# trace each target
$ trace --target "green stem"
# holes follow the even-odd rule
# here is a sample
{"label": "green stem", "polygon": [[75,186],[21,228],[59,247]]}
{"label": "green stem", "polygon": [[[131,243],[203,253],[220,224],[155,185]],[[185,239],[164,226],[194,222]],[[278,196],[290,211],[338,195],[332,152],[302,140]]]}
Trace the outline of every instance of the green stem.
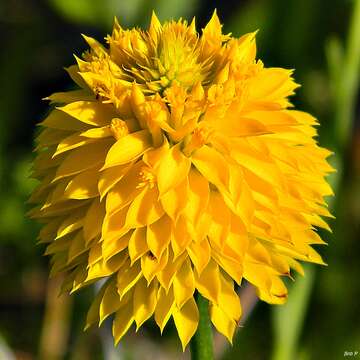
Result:
{"label": "green stem", "polygon": [[213,360],[213,346],[212,329],[209,314],[209,309],[208,300],[204,299],[198,292],[196,295],[196,300],[199,311],[199,322],[197,331],[193,337],[190,344],[191,354],[191,360]]}

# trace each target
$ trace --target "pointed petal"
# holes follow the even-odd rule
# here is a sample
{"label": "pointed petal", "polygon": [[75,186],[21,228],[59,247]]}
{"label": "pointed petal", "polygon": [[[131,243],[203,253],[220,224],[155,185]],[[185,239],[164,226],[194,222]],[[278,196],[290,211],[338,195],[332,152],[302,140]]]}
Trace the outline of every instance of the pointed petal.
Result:
{"label": "pointed petal", "polygon": [[166,292],[164,288],[160,287],[159,289],[157,303],[155,311],[155,320],[160,329],[161,333],[162,333],[165,326],[171,316],[175,301],[173,291],[169,290],[171,291]]}
{"label": "pointed petal", "polygon": [[204,238],[201,242],[196,242],[194,241],[188,246],[187,251],[190,258],[198,274],[201,274],[204,269],[208,264],[210,260],[211,256],[211,250],[208,239]]}
{"label": "pointed petal", "polygon": [[210,315],[211,321],[219,332],[226,336],[230,343],[232,344],[233,335],[235,331],[236,327],[236,322],[228,317],[222,309],[218,306],[214,304],[213,303],[210,307]]}
{"label": "pointed petal", "polygon": [[220,294],[221,292],[221,288],[220,275],[218,266],[214,260],[210,260],[210,261],[206,267],[202,272],[200,276],[195,273],[195,284],[198,291],[206,298],[212,302],[216,304],[218,303]]}
{"label": "pointed petal", "polygon": [[95,299],[93,301],[89,310],[87,314],[86,323],[84,330],[87,330],[92,324],[97,323],[99,322],[100,318],[99,314],[100,310],[100,305],[105,292],[108,286],[110,280],[107,280],[101,288],[96,295]]}
{"label": "pointed petal", "polygon": [[175,308],[173,312],[173,316],[176,328],[182,344],[183,352],[192,337],[195,333],[198,325],[199,318],[199,314],[197,306],[194,298],[190,298],[188,301],[181,309]]}
{"label": "pointed petal", "polygon": [[100,312],[99,310],[100,318],[99,325],[110,315],[115,312],[120,308],[121,304],[119,294],[117,293],[116,282],[114,279],[107,287],[106,289],[100,305]]}
{"label": "pointed petal", "polygon": [[100,203],[98,199],[94,199],[85,216],[83,230],[86,243],[87,243],[100,234],[103,220],[105,215],[105,211],[104,204]]}
{"label": "pointed petal", "polygon": [[135,228],[140,227],[151,224],[160,219],[164,212],[163,208],[158,200],[158,192],[155,188],[151,189],[145,187],[141,192],[132,202],[129,207],[126,217],[126,224],[131,228]]}
{"label": "pointed petal", "polygon": [[80,133],[76,133],[78,134],[71,135],[60,141],[57,147],[56,151],[53,155],[53,157],[58,156],[58,155],[68,151],[79,147],[85,145],[92,143],[96,141],[96,139],[85,138],[80,135]]}
{"label": "pointed petal", "polygon": [[189,201],[188,192],[188,183],[186,178],[182,183],[175,188],[170,190],[163,195],[162,195],[160,200],[163,208],[166,213],[173,221],[177,221],[178,217],[184,212],[187,205]]}
{"label": "pointed petal", "polygon": [[117,283],[118,295],[121,300],[125,294],[139,281],[142,276],[141,269],[141,267],[139,263],[137,263],[132,266],[127,265],[121,272],[118,272],[117,277]]}
{"label": "pointed petal", "polygon": [[192,156],[192,162],[202,175],[209,181],[216,186],[220,190],[228,186],[229,176],[229,171],[226,159],[216,150],[206,145],[204,145],[199,149],[194,152]]}
{"label": "pointed petal", "polygon": [[133,308],[133,304],[132,301],[129,301],[117,311],[113,322],[112,330],[115,344],[117,344],[126,333],[130,327],[134,320]]}
{"label": "pointed petal", "polygon": [[137,159],[139,157],[152,146],[152,141],[151,134],[146,130],[143,130],[127,135],[119,139],[110,149],[106,157],[104,169],[119,165],[125,164]]}
{"label": "pointed petal", "polygon": [[181,309],[182,306],[193,296],[195,289],[195,284],[194,275],[192,270],[190,260],[186,259],[179,270],[175,274],[173,282],[173,289],[174,295],[176,302],[177,308]]}
{"label": "pointed petal", "polygon": [[84,131],[90,128],[89,126],[68,115],[61,111],[54,109],[39,125],[49,128],[70,131]]}
{"label": "pointed petal", "polygon": [[84,101],[77,101],[61,107],[56,108],[65,113],[86,124],[101,127],[110,124],[111,120],[117,116],[115,109],[112,105],[104,104],[98,102]]}
{"label": "pointed petal", "polygon": [[155,310],[158,287],[154,281],[148,287],[145,280],[143,279],[136,284],[134,292],[133,307],[135,321],[137,326],[137,331],[143,323],[153,314]]}
{"label": "pointed petal", "polygon": [[68,184],[65,189],[64,194],[64,198],[69,199],[75,199],[77,200],[93,198],[98,196],[98,171],[95,169],[91,170],[85,171],[75,176]]}
{"label": "pointed petal", "polygon": [[180,145],[175,145],[164,155],[160,162],[158,171],[157,172],[158,184],[160,196],[164,194],[169,190],[175,187],[181,183],[187,176],[190,169],[191,164],[191,160],[184,155],[180,150]]}
{"label": "pointed petal", "polygon": [[189,180],[188,195],[186,198],[187,204],[185,214],[189,219],[191,223],[196,224],[198,220],[200,215],[207,206],[209,199],[209,184],[205,177],[198,172],[194,169],[191,169],[189,173]]}
{"label": "pointed petal", "polygon": [[86,145],[78,149],[72,151],[62,162],[58,168],[56,174],[54,181],[68,176],[77,174],[88,169],[93,168],[100,165],[104,162],[105,156],[110,146],[110,142],[106,140],[100,141],[97,143]]}
{"label": "pointed petal", "polygon": [[161,257],[159,259],[155,258],[148,253],[141,257],[141,266],[143,274],[148,283],[149,284],[154,278],[156,276],[163,271],[163,270],[168,263],[168,250],[166,249],[163,253]]}
{"label": "pointed petal", "polygon": [[101,172],[102,173],[99,175],[98,190],[102,200],[106,194],[114,187],[130,169],[131,168],[131,164],[129,165],[121,165],[112,167]]}
{"label": "pointed petal", "polygon": [[158,35],[159,37],[161,30],[162,32],[162,26],[154,10],[152,13],[150,25],[148,30],[151,38],[155,41],[157,41]]}
{"label": "pointed petal", "polygon": [[129,241],[128,248],[129,255],[131,260],[131,264],[132,264],[147,252],[149,251],[149,248],[147,244],[146,235],[146,231],[147,227],[139,227],[141,228],[136,228],[133,232]]}
{"label": "pointed petal", "polygon": [[130,231],[125,234],[121,236],[115,238],[104,238],[104,239],[101,245],[102,245],[102,254],[104,261],[108,261],[110,259],[114,256],[118,254],[123,250],[128,247],[129,240],[131,235],[131,231]]}
{"label": "pointed petal", "polygon": [[157,221],[147,227],[146,239],[147,243],[149,249],[156,258],[160,258],[163,252],[170,242],[171,236],[171,220],[168,216],[164,215]]}

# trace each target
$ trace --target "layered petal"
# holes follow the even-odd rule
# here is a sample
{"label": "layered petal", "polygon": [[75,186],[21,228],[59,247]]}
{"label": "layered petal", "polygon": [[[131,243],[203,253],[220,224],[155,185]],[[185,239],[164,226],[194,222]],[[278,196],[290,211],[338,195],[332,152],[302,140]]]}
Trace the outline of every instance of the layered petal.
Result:
{"label": "layered petal", "polygon": [[323,217],[333,217],[326,206],[326,197],[334,194],[325,177],[334,170],[326,160],[331,152],[319,146],[316,139],[318,121],[306,112],[290,109],[289,97],[297,87],[291,70],[266,67],[256,56],[255,33],[246,34],[238,39],[222,34],[222,26],[216,12],[199,35],[194,21],[190,24],[183,20],[160,23],[154,13],[148,31],[136,29],[125,30],[115,21],[113,32],[106,37],[106,47],[92,38],[83,36],[90,48],[66,71],[79,88],[66,92],[58,92],[46,98],[55,106],[40,124],[41,130],[36,139],[36,158],[33,165],[33,175],[40,182],[29,200],[34,206],[29,215],[43,223],[38,242],[46,244],[46,254],[51,256],[51,276],[61,273],[64,279],[61,291],[72,293],[99,280],[104,281],[87,315],[86,327],[101,323],[112,315],[114,341],[118,344],[134,322],[137,330],[153,316],[162,333],[172,316],[184,350],[197,329],[199,316],[194,294],[199,294],[208,300],[210,317],[214,327],[231,342],[242,313],[237,290],[245,279],[254,286],[260,299],[273,304],[283,304],[287,298],[287,290],[282,278],[291,277],[293,271],[303,274],[302,261],[325,264],[313,246],[325,243],[317,232],[317,228],[331,229]]}

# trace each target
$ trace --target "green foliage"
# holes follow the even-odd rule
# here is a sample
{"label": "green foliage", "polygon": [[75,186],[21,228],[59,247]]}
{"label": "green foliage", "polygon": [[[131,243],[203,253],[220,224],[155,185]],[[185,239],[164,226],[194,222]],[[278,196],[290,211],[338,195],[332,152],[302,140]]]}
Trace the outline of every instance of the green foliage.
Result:
{"label": "green foliage", "polygon": [[304,267],[305,273],[305,277],[302,278],[297,275],[296,282],[291,286],[289,286],[289,297],[287,303],[280,307],[276,307],[272,310],[273,314],[274,339],[272,360],[278,360],[297,359],[297,345],[301,332],[306,314],[306,310],[310,299],[311,292],[315,277],[315,270],[312,265],[308,265]]}
{"label": "green foliage", "polygon": [[118,16],[120,20],[126,24],[131,24],[136,20],[140,7],[144,7],[145,0],[120,1],[112,0],[104,0],[100,1],[96,0],[49,0],[49,3],[63,16],[69,21],[72,22],[91,25],[97,27],[110,28],[115,15]]}
{"label": "green foliage", "polygon": [[94,26],[96,27],[109,29],[111,27],[114,17],[117,16],[121,24],[128,26],[134,24],[140,25],[148,22],[148,17],[152,10],[156,11],[157,15],[161,20],[173,18],[175,19],[182,17],[186,18],[192,16],[196,10],[198,0],[157,0],[153,1],[141,0],[122,1],[116,0],[75,0],[48,0],[49,4],[64,17],[67,21]]}

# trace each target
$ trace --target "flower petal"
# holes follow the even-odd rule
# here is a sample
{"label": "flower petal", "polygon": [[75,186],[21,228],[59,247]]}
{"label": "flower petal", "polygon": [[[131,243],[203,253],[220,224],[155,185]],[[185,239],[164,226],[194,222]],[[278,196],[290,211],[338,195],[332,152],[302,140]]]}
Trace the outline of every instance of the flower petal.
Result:
{"label": "flower petal", "polygon": [[181,309],[175,308],[172,313],[177,331],[181,341],[183,350],[184,351],[191,338],[195,334],[198,324],[199,318],[199,314],[197,306],[194,298],[190,298],[186,304],[181,307]]}
{"label": "flower petal", "polygon": [[145,279],[138,281],[135,287],[134,292],[133,306],[134,316],[136,324],[138,330],[145,321],[154,313],[156,305],[156,300],[158,288],[154,280],[148,287]]}
{"label": "flower petal", "polygon": [[176,273],[173,280],[173,289],[176,305],[179,309],[193,296],[195,289],[195,284],[194,275],[192,270],[190,261],[187,258],[183,263],[179,270]]}
{"label": "flower petal", "polygon": [[110,315],[118,310],[121,306],[120,298],[119,297],[117,292],[116,281],[112,280],[107,287],[104,293],[102,300],[100,304],[99,317],[100,318],[99,323],[99,327],[103,321]]}
{"label": "flower petal", "polygon": [[104,204],[100,203],[98,199],[94,199],[85,216],[84,221],[83,229],[85,241],[87,243],[101,233],[101,229],[103,220],[105,213]]}
{"label": "flower petal", "polygon": [[235,331],[236,327],[236,322],[228,317],[225,313],[220,307],[215,304],[211,304],[210,309],[210,315],[211,321],[219,332],[226,336],[230,343],[232,344],[233,335]]}
{"label": "flower petal", "polygon": [[56,174],[54,181],[72,175],[74,175],[86,170],[103,164],[105,156],[110,146],[110,142],[108,140],[104,140],[96,143],[83,146],[82,147],[71,152],[62,162],[58,168]]}
{"label": "flower petal", "polygon": [[219,152],[212,148],[206,145],[204,145],[199,149],[194,152],[192,156],[192,162],[202,175],[219,189],[227,188],[229,179],[229,171],[228,167],[227,162],[223,156]]}
{"label": "flower petal", "polygon": [[166,290],[162,287],[159,288],[159,289],[156,308],[155,311],[155,320],[160,329],[161,333],[162,333],[165,326],[171,316],[175,301],[173,291],[169,290],[171,291],[166,292]]}
{"label": "flower petal", "polygon": [[142,256],[147,252],[149,251],[149,248],[147,244],[146,235],[146,231],[147,227],[146,226],[144,227],[136,228],[133,232],[129,241],[128,248],[129,255],[131,260],[131,265]]}
{"label": "flower petal", "polygon": [[119,139],[110,149],[106,157],[105,162],[104,169],[119,165],[125,164],[135,160],[139,157],[152,146],[152,140],[151,135],[148,130],[142,130],[137,132],[127,135]]}
{"label": "flower petal", "polygon": [[114,107],[108,104],[102,104],[98,102],[84,101],[77,101],[61,107],[58,107],[57,109],[86,124],[101,127],[109,124],[112,118],[116,118],[117,114]]}
{"label": "flower petal", "polygon": [[211,260],[210,261],[203,271],[202,271],[200,275],[195,274],[195,280],[196,288],[204,297],[208,299],[212,302],[216,304],[218,303],[221,291],[220,275],[218,266],[215,261]]}
{"label": "flower petal", "polygon": [[186,178],[190,169],[191,164],[191,160],[184,155],[180,150],[180,144],[174,146],[168,150],[161,160],[157,173],[159,192],[161,196],[171,189],[175,188],[178,185]]}
{"label": "flower petal", "polygon": [[160,258],[163,252],[170,242],[171,236],[171,220],[168,216],[164,215],[158,220],[147,227],[146,238],[147,244],[149,249],[156,258]]}
{"label": "flower petal", "polygon": [[134,320],[133,308],[133,304],[130,300],[116,312],[115,317],[113,322],[112,331],[114,337],[114,341],[116,345],[117,344],[125,334],[127,332]]}

